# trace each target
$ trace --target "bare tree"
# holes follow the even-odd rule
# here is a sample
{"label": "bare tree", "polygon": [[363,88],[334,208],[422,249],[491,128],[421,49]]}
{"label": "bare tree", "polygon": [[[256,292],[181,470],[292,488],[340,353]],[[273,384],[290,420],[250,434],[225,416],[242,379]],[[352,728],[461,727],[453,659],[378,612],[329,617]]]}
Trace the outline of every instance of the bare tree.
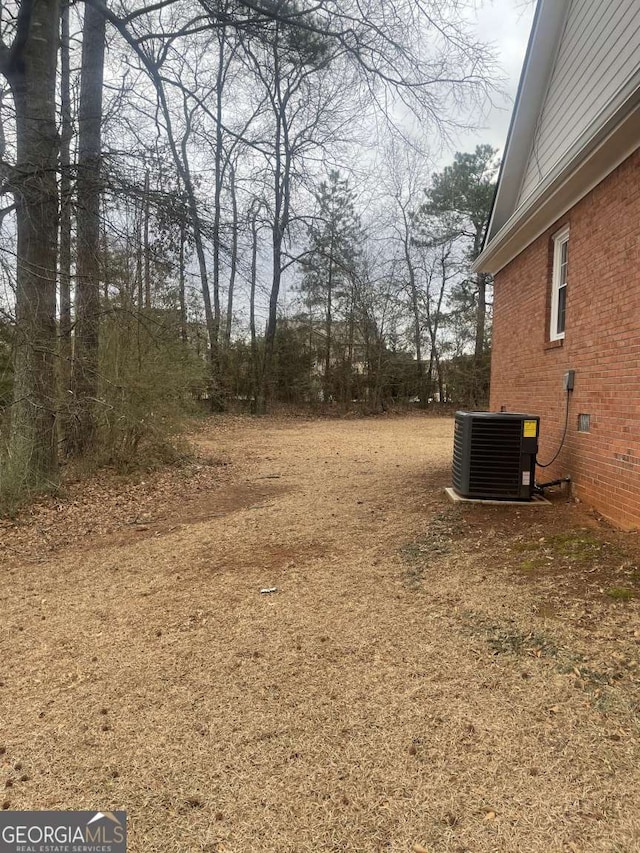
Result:
{"label": "bare tree", "polygon": [[95,408],[98,396],[98,354],[100,311],[101,231],[100,223],[101,173],[101,140],[105,39],[105,20],[102,13],[87,4],[84,16],[79,114],[77,197],[77,255],[76,318],[72,378],[74,402],[67,440],[67,451],[78,456],[93,448],[96,429]]}
{"label": "bare tree", "polygon": [[332,108],[336,89],[328,84],[326,73],[332,57],[327,46],[318,35],[294,29],[276,19],[262,50],[246,42],[244,48],[256,76],[266,93],[273,142],[265,152],[269,172],[271,219],[271,284],[264,353],[256,404],[259,414],[266,410],[269,396],[277,325],[279,296],[283,272],[288,264],[285,248],[291,222],[294,185],[307,146],[322,148],[322,123]]}
{"label": "bare tree", "polygon": [[420,280],[415,243],[414,211],[418,204],[422,191],[422,172],[416,152],[392,145],[389,152],[390,168],[390,184],[389,191],[395,207],[392,228],[394,239],[400,245],[401,265],[402,272],[399,273],[407,292],[411,311],[412,343],[415,350],[417,378],[417,392],[421,408],[426,408],[429,402],[430,390],[431,364],[427,372],[425,366],[423,348],[423,322],[422,289],[425,283]]}

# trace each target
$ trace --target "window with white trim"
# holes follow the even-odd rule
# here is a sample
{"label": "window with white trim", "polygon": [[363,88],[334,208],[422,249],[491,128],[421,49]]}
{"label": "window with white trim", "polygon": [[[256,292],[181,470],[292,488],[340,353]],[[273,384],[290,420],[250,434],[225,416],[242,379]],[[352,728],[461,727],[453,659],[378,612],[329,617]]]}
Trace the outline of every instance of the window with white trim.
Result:
{"label": "window with white trim", "polygon": [[568,269],[568,256],[569,226],[567,226],[553,236],[553,259],[551,303],[550,340],[560,340],[565,338],[565,327]]}

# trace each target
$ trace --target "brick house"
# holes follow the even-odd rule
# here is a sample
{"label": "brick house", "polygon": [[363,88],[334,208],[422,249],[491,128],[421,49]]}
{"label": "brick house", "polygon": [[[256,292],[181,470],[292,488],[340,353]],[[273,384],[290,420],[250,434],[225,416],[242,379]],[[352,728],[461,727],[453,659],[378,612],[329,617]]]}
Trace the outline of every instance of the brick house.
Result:
{"label": "brick house", "polygon": [[[474,268],[495,276],[493,344],[490,409],[523,412],[541,415],[540,462],[551,460],[561,444],[568,410],[565,442],[554,464],[537,472],[539,482],[569,474],[575,494],[621,527],[640,527],[640,8],[636,0],[539,0],[512,120],[485,244]],[[565,393],[563,379],[567,370],[575,370],[574,392]]]}

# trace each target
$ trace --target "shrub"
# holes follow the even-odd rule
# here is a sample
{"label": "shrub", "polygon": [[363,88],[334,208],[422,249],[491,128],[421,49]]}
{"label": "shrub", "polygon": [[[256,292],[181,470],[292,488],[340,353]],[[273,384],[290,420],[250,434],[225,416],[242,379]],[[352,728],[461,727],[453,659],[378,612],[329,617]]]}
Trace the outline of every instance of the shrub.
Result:
{"label": "shrub", "polygon": [[151,310],[139,314],[117,309],[109,312],[102,322],[99,362],[101,392],[97,406],[98,438],[95,457],[97,463],[127,468],[143,462],[166,461],[176,454],[175,440],[181,430],[185,415],[195,412],[195,397],[205,389],[207,364],[180,340],[178,325],[173,312]]}

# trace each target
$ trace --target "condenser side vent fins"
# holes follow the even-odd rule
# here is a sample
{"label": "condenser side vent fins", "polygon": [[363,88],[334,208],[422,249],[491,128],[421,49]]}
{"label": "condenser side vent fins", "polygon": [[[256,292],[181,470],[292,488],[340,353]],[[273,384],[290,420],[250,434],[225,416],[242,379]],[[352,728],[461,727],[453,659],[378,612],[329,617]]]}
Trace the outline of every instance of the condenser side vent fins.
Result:
{"label": "condenser side vent fins", "polygon": [[457,412],[455,418],[455,429],[453,459],[453,489],[462,496],[469,498],[507,500],[530,500],[533,494],[535,470],[535,459],[538,447],[539,417],[513,413]]}

